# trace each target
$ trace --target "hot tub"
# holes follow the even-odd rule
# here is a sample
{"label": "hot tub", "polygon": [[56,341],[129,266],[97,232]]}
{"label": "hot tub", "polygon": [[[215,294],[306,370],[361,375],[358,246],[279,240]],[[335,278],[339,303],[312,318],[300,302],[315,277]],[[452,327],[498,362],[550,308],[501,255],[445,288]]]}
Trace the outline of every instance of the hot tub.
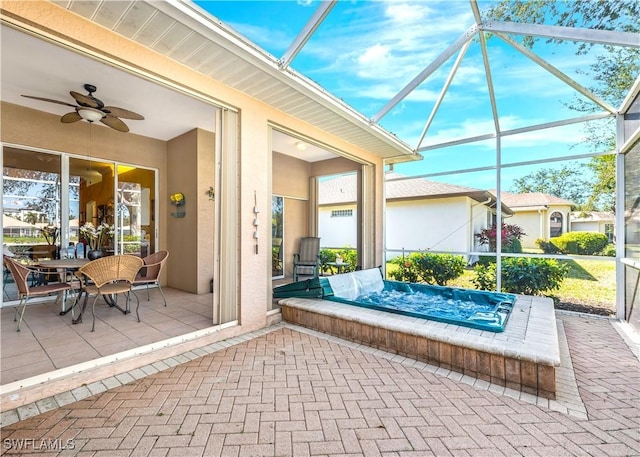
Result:
{"label": "hot tub", "polygon": [[494,332],[503,332],[516,299],[515,295],[511,294],[481,291],[431,285],[383,280],[379,268],[360,271],[303,281],[278,287],[274,291],[274,298],[298,297],[305,298],[320,298],[340,303],[372,309]]}
{"label": "hot tub", "polygon": [[[280,307],[283,321],[294,325],[308,328],[450,370],[501,386],[552,399],[556,391],[555,368],[560,365],[560,354],[553,301],[549,298],[518,295],[502,294],[444,287],[383,281],[379,269],[363,271],[301,281],[275,288],[274,295]],[[457,298],[464,300],[473,297],[474,303],[488,307],[484,312],[500,314],[510,308],[510,313],[499,320],[504,331],[480,328],[476,319],[465,323],[457,321],[457,316],[427,315],[421,312],[421,318],[414,317],[414,310],[380,310],[385,304],[369,302],[370,294],[400,292],[404,288],[409,298],[419,293],[432,294],[446,300]]]}

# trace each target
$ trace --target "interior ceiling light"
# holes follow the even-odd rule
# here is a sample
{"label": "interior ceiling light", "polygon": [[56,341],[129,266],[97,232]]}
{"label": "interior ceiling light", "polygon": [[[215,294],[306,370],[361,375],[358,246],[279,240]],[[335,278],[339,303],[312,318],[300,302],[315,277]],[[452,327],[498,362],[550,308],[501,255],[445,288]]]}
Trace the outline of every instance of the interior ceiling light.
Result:
{"label": "interior ceiling light", "polygon": [[105,113],[98,109],[87,107],[81,107],[77,109],[77,113],[85,120],[89,122],[95,122],[101,119],[105,116]]}
{"label": "interior ceiling light", "polygon": [[297,150],[302,151],[306,150],[307,146],[304,142],[300,141],[299,141],[295,143],[295,145]]}

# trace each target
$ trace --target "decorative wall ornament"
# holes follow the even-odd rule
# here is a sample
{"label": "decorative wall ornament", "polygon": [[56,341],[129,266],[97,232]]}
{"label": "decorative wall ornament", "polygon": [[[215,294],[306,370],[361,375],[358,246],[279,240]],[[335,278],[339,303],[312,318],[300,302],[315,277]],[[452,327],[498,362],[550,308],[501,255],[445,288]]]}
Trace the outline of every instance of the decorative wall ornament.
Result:
{"label": "decorative wall ornament", "polygon": [[176,211],[171,213],[171,216],[177,218],[181,218],[185,217],[186,213],[184,209],[185,203],[185,198],[183,193],[178,192],[170,195],[170,202],[172,205],[177,207]]}
{"label": "decorative wall ornament", "polygon": [[255,216],[253,224],[255,229],[253,236],[255,240],[255,254],[258,254],[259,244],[258,246],[259,233],[258,229],[259,225],[258,215],[260,211],[259,210],[257,204],[257,194],[255,190],[254,191],[254,205],[253,212]]}

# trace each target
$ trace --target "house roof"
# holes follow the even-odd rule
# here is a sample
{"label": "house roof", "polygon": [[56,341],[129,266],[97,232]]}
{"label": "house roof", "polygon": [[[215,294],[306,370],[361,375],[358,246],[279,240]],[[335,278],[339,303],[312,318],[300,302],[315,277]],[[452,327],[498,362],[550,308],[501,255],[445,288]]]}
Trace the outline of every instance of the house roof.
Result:
{"label": "house roof", "polygon": [[[551,195],[538,192],[524,193],[519,193],[501,192],[501,199],[504,204],[517,211],[518,209],[543,207],[565,205],[574,206],[573,202]],[[496,189],[490,191],[493,195],[497,195]]]}
{"label": "house roof", "polygon": [[[424,178],[410,178],[397,173],[386,173],[386,201],[393,201],[444,198],[449,198],[463,196],[485,204],[490,207],[495,206],[495,197],[489,192],[479,189],[423,179]],[[357,202],[357,174],[348,174],[320,180],[319,205],[331,205],[353,203]],[[511,210],[503,203],[503,213],[512,214]]]}
{"label": "house roof", "polygon": [[3,228],[26,228],[35,229],[39,228],[34,225],[3,214],[2,218],[3,222]]}

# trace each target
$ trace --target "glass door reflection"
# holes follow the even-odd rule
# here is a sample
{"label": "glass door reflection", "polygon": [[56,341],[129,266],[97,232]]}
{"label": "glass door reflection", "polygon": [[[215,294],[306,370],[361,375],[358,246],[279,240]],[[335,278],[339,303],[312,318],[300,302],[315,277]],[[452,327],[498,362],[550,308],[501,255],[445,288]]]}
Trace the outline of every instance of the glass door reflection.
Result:
{"label": "glass door reflection", "polygon": [[154,236],[156,225],[153,207],[155,200],[155,172],[151,170],[122,165],[118,165],[118,187],[116,215],[117,237],[118,249],[120,253],[131,254],[145,257],[155,251],[155,241]]}
{"label": "glass door reflection", "polygon": [[[82,244],[76,246],[76,253],[82,256],[83,246],[87,252],[92,249],[101,251],[103,255],[109,255],[116,252],[113,237],[103,237],[99,246],[95,246],[95,241],[88,239],[83,233],[83,227],[90,223],[95,227],[105,224],[113,226],[115,222],[114,215],[114,163],[74,158],[69,158],[69,166],[70,183],[69,188],[70,198],[69,205],[70,219],[74,214],[78,215],[78,236],[76,243]],[[72,237],[74,233],[73,224],[70,223],[70,241],[74,241]],[[73,192],[78,193],[75,198]]]}
{"label": "glass door reflection", "polygon": [[284,278],[284,251],[283,247],[284,219],[284,198],[281,196],[273,196],[272,199],[272,279]]}

